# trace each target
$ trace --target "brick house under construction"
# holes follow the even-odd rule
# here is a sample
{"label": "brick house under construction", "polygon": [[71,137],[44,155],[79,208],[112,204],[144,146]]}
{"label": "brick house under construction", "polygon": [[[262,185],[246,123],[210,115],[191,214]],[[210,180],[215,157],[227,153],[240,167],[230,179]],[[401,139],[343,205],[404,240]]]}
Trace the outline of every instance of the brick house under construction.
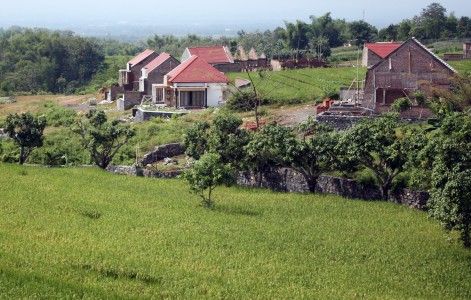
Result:
{"label": "brick house under construction", "polygon": [[414,38],[412,38],[402,43],[399,47],[373,66],[369,68],[367,72],[362,106],[375,113],[379,113],[389,110],[392,103],[398,98],[407,97],[413,100],[414,98],[413,94],[417,91],[422,91],[427,98],[433,96],[434,89],[440,89],[449,90],[452,77],[457,71]]}

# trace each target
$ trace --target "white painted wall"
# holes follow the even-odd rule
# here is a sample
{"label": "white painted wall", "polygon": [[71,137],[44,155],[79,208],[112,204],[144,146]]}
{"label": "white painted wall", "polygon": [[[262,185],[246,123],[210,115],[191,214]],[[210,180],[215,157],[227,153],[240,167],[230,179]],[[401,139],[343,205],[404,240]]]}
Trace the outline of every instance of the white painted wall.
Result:
{"label": "white painted wall", "polygon": [[210,83],[208,84],[207,95],[207,104],[209,107],[213,107],[220,106],[220,102],[223,101],[223,91],[227,84],[223,83]]}

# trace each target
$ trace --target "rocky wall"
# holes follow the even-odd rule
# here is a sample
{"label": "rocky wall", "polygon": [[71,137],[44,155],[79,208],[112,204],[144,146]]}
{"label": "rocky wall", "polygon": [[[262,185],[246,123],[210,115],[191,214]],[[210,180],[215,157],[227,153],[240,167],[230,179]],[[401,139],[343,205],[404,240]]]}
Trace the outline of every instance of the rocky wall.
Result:
{"label": "rocky wall", "polygon": [[147,111],[140,108],[135,108],[137,109],[133,109],[132,113],[135,118],[136,121],[141,122],[146,121],[152,118],[158,117],[165,118],[170,118],[175,114],[179,115],[183,115],[187,113],[179,112],[175,112],[151,111]]}
{"label": "rocky wall", "polygon": [[185,150],[185,149],[182,144],[178,143],[175,143],[171,144],[163,145],[155,147],[152,151],[151,151],[144,155],[143,159],[139,162],[141,166],[145,166],[149,164],[152,164],[158,161],[168,157],[169,158],[177,156],[184,154]]}
{"label": "rocky wall", "polygon": [[[292,169],[286,168],[272,168],[261,173],[251,172],[238,172],[237,184],[244,186],[266,188],[276,191],[305,193],[309,192],[307,183],[303,176],[298,172]],[[321,175],[318,179],[316,186],[316,192],[321,193],[334,194],[345,198],[369,200],[381,200],[381,192],[379,188],[375,188],[367,187],[354,180],[325,175]],[[390,194],[388,201],[408,205],[409,207],[423,210],[426,209],[426,205],[429,198],[429,193],[424,191],[416,191],[408,189],[402,189]]]}
{"label": "rocky wall", "polygon": [[335,129],[338,130],[347,130],[349,129],[360,122],[364,117],[358,116],[353,116],[331,115],[321,114],[316,116],[316,120],[320,123],[330,126]]}

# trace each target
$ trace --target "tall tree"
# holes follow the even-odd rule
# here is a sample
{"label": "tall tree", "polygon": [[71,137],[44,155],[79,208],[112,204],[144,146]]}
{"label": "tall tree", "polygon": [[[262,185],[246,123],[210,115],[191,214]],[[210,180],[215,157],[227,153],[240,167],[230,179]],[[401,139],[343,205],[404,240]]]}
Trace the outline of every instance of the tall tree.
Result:
{"label": "tall tree", "polygon": [[41,117],[35,117],[29,113],[24,113],[20,114],[11,114],[6,117],[6,126],[5,131],[8,135],[20,148],[19,164],[23,164],[34,149],[42,146],[43,142],[43,134],[46,124],[46,120]]}
{"label": "tall tree", "polygon": [[363,44],[367,42],[371,42],[375,41],[378,31],[374,26],[364,21],[354,21],[349,24],[349,28],[350,36],[354,44],[358,46]]}
{"label": "tall tree", "polygon": [[404,171],[408,163],[413,160],[414,156],[422,146],[422,142],[421,135],[414,131],[410,131],[402,129],[400,134],[396,131],[398,126],[396,114],[391,114],[373,120],[366,119],[346,132],[342,137],[340,141],[346,151],[346,155],[354,160],[359,164],[369,169],[374,173],[376,180],[380,187],[383,199],[387,200],[390,188],[393,181],[400,173]]}
{"label": "tall tree", "polygon": [[81,118],[76,121],[72,128],[73,132],[80,135],[82,141],[82,145],[90,154],[91,160],[99,167],[105,170],[121,147],[125,145],[135,134],[135,130],[127,126],[120,124],[117,120],[109,122],[104,111],[98,111],[94,109],[86,113],[84,118]]}
{"label": "tall tree", "polygon": [[432,185],[431,198],[428,203],[429,212],[432,217],[440,221],[446,230],[458,230],[460,233],[460,238],[466,248],[471,248],[471,118],[468,114],[458,113],[447,117],[444,121],[436,136],[430,140],[429,146],[426,149],[425,157],[429,158],[429,165],[432,169]]}
{"label": "tall tree", "polygon": [[427,38],[436,39],[440,38],[440,33],[444,30],[446,19],[446,9],[440,4],[436,2],[432,3],[422,10],[422,12],[420,16],[420,20],[425,30]]}

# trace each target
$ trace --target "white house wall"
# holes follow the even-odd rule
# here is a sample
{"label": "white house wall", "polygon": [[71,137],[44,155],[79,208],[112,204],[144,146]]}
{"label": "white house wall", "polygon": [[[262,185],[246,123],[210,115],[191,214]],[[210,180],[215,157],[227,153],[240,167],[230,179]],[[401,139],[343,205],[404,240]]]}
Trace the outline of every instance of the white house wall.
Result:
{"label": "white house wall", "polygon": [[223,83],[210,83],[208,84],[207,95],[207,105],[211,107],[221,106],[220,105],[220,104],[223,100],[223,91],[224,89],[227,85]]}

